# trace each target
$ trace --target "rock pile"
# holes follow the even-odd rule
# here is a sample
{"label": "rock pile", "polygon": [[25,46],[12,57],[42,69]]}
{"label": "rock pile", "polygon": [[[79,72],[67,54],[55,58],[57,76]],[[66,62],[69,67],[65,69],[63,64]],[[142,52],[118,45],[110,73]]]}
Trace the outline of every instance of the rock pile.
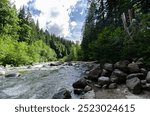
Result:
{"label": "rock pile", "polygon": [[[150,91],[150,71],[148,71],[148,69],[144,64],[141,59],[140,59],[135,62],[129,62],[128,60],[120,61],[116,62],[115,64],[109,63],[105,63],[105,64],[100,66],[100,65],[91,69],[87,75],[87,77],[81,79],[74,83],[73,82],[74,92],[76,94],[80,94],[85,93],[92,90],[93,89],[89,86],[88,82],[92,81],[92,83],[97,83],[100,89],[101,88],[113,89],[117,88],[117,85],[120,84],[126,84],[127,87],[130,92],[134,94],[139,94],[143,91],[141,90],[146,90]],[[86,88],[86,92],[85,90]]]}

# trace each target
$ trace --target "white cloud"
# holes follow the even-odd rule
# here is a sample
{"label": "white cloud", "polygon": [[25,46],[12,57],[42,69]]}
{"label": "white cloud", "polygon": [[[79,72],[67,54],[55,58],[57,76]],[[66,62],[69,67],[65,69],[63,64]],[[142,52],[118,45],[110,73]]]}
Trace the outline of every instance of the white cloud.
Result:
{"label": "white cloud", "polygon": [[[70,16],[69,15],[71,12],[71,8],[75,8],[74,7],[78,1],[83,1],[81,0],[36,0],[34,1],[36,2],[32,3],[32,7],[41,11],[40,15],[39,16],[35,15],[32,17],[36,20],[39,20],[39,24],[41,28],[46,29],[48,29],[50,33],[53,33],[59,35],[57,36],[65,37],[69,38],[69,35],[73,35],[71,33],[71,29],[72,29],[76,26],[77,26],[77,23],[73,21],[70,20]],[[27,5],[28,2],[33,0],[10,0],[11,2],[15,1],[15,4],[18,10],[21,7],[19,6]],[[71,28],[69,27],[71,26]],[[71,40],[71,37],[70,38]]]}
{"label": "white cloud", "polygon": [[17,9],[21,9],[19,8],[23,6],[23,5],[27,5],[28,2],[32,0],[10,0],[11,2],[15,4]]}

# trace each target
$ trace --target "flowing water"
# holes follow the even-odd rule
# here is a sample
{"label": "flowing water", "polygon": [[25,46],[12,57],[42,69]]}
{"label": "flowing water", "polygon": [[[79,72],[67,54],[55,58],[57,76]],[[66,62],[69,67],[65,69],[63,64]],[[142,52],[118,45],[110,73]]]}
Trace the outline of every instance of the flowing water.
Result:
{"label": "flowing water", "polygon": [[[63,65],[55,66],[50,66],[46,64],[47,65],[38,65],[30,67],[20,68],[13,68],[5,69],[7,73],[14,72],[12,73],[17,72],[21,73],[21,76],[16,78],[2,78],[1,76],[0,83],[0,98],[2,98],[7,99],[5,98],[12,99],[51,99],[54,94],[58,92],[59,89],[64,88],[65,88],[71,91],[73,90],[72,86],[73,82],[77,81],[79,79],[86,68],[82,65],[81,64],[79,65],[76,64],[72,66]],[[80,96],[75,96],[72,91],[72,98],[77,98]]]}

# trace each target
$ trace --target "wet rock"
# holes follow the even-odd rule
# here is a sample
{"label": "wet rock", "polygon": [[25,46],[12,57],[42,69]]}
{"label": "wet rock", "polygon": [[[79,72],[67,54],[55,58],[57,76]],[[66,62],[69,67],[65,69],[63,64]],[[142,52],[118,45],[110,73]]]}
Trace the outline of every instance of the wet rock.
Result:
{"label": "wet rock", "polygon": [[80,88],[84,89],[87,84],[87,81],[83,78],[81,78],[81,79],[77,81],[74,83],[73,82],[73,87],[76,88]]}
{"label": "wet rock", "polygon": [[141,92],[142,87],[141,86],[140,79],[136,77],[129,79],[127,79],[126,84],[129,90],[130,91],[134,94],[140,94]]}
{"label": "wet rock", "polygon": [[108,88],[110,89],[114,89],[117,88],[117,84],[115,83],[111,83]]}
{"label": "wet rock", "polygon": [[94,90],[90,90],[92,91],[89,91],[82,96],[81,99],[95,99],[96,96]]}
{"label": "wet rock", "polygon": [[150,70],[147,74],[146,79],[147,83],[150,83]]}
{"label": "wet rock", "polygon": [[98,78],[98,83],[100,86],[107,85],[111,82],[110,81],[109,77],[105,77],[103,76]]}
{"label": "wet rock", "polygon": [[116,69],[112,72],[112,75],[110,77],[111,82],[121,84],[121,83],[125,83],[126,81],[126,76],[128,75],[120,70]]}
{"label": "wet rock", "polygon": [[93,81],[98,81],[99,76],[100,76],[102,71],[100,67],[101,66],[99,66],[95,68],[90,71],[88,75],[88,79],[92,80]]}
{"label": "wet rock", "polygon": [[74,94],[81,95],[83,93],[83,89],[75,88],[74,89]]}
{"label": "wet rock", "polygon": [[139,66],[135,63],[130,63],[129,65],[128,63],[128,68],[130,73],[136,73],[140,72],[140,70]]}
{"label": "wet rock", "polygon": [[103,68],[108,71],[112,72],[113,70],[113,64],[109,63],[105,63]]}
{"label": "wet rock", "polygon": [[101,76],[110,77],[111,76],[111,72],[107,71],[108,70],[103,69],[101,75]]}
{"label": "wet rock", "polygon": [[102,89],[107,89],[108,88],[108,84],[106,84],[102,86]]}
{"label": "wet rock", "polygon": [[5,78],[16,78],[22,75],[19,73],[11,73],[13,74],[9,74],[5,75]]}
{"label": "wet rock", "polygon": [[92,87],[88,85],[84,88],[84,92],[88,92],[88,91],[92,90]]}
{"label": "wet rock", "polygon": [[53,99],[71,99],[71,92],[64,88],[61,89],[57,92],[59,93],[53,94],[55,95],[51,98]]}
{"label": "wet rock", "polygon": [[137,77],[141,80],[144,80],[145,79],[145,75],[142,73],[136,73],[132,74],[129,74],[127,77],[127,79],[131,79],[132,78]]}
{"label": "wet rock", "polygon": [[120,61],[114,64],[114,68],[118,69],[124,72],[128,73],[128,64],[131,63],[127,60],[123,60],[125,61]]}

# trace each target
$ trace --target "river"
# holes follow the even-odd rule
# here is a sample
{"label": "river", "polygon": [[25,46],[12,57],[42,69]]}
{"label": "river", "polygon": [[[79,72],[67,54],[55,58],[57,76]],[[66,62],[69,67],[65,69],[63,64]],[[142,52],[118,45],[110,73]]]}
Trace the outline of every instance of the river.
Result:
{"label": "river", "polygon": [[[51,66],[47,63],[48,64],[40,64],[32,66],[26,67],[28,66],[22,67],[15,67],[17,68],[11,67],[4,69],[6,73],[10,74],[11,73],[18,73],[18,72],[22,75],[16,78],[2,78],[1,76],[0,83],[0,98],[3,99],[48,99],[52,98],[53,95],[58,92],[59,89],[64,88],[69,89],[67,90],[71,91],[73,90],[72,86],[73,82],[77,81],[80,77],[81,78],[82,73],[86,70],[84,63],[80,64],[76,63],[70,66],[65,64],[60,65],[56,66]],[[77,96],[72,93],[72,98],[78,98],[81,96]]]}

